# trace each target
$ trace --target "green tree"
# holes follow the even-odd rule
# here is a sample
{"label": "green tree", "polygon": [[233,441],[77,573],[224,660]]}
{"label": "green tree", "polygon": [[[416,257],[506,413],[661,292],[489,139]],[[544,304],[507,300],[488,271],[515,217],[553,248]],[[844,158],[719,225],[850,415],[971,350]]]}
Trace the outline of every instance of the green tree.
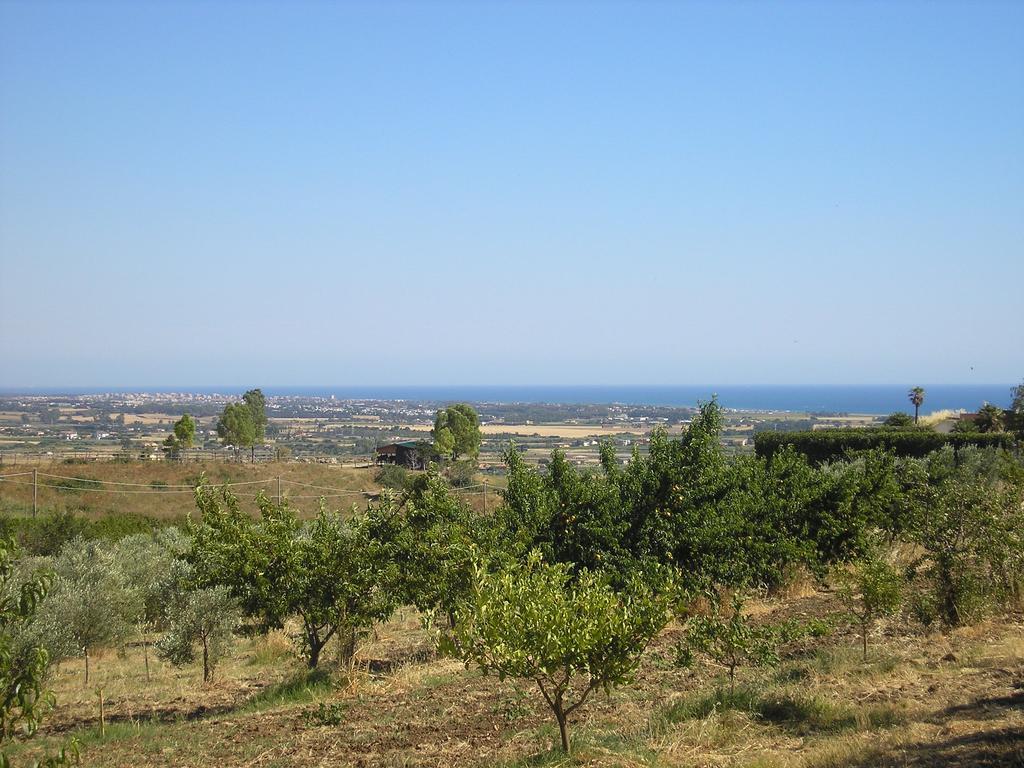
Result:
{"label": "green tree", "polygon": [[174,425],[173,430],[173,436],[179,449],[185,451],[193,447],[196,430],[196,425],[195,421],[189,414],[185,413]]}
{"label": "green tree", "polygon": [[234,402],[226,405],[218,421],[217,428],[218,435],[224,444],[233,446],[237,455],[240,448],[249,447],[254,451],[256,439],[256,429],[250,409],[243,403]]}
{"label": "green tree", "polygon": [[695,615],[687,621],[685,637],[677,649],[677,664],[686,667],[692,666],[696,653],[704,654],[727,670],[730,683],[730,696],[735,695],[735,679],[737,669],[743,666],[771,666],[778,663],[779,628],[768,625],[758,626],[744,610],[746,597],[742,589],[736,589],[725,607],[718,592],[709,593],[712,610],[708,615]]}
{"label": "green tree", "polygon": [[953,425],[951,432],[954,434],[975,434],[979,431],[974,421],[970,419],[958,419]]}
{"label": "green tree", "polygon": [[203,681],[210,682],[217,664],[231,646],[234,630],[239,624],[240,610],[228,587],[222,585],[206,588],[194,587],[194,575],[190,565],[177,560],[172,572],[170,593],[167,597],[165,620],[168,630],[156,645],[158,655],[176,665],[194,662],[197,646],[202,649]]}
{"label": "green tree", "polygon": [[441,611],[453,625],[456,608],[468,598],[472,588],[474,552],[489,548],[490,527],[486,518],[479,517],[466,502],[454,493],[448,483],[434,470],[419,478],[400,511],[385,501],[374,515],[378,525],[385,520],[389,521],[396,559],[401,563],[400,584],[403,601],[414,605],[423,612]]}
{"label": "green tree", "polygon": [[453,456],[455,452],[455,438],[451,429],[445,426],[435,431],[435,443],[434,447],[436,451],[440,456],[448,458]]}
{"label": "green tree", "polygon": [[1008,428],[1018,432],[1023,439],[1024,437],[1024,382],[1011,389],[1011,393],[1012,399],[1009,412],[1009,419]]}
{"label": "green tree", "polygon": [[[475,460],[478,455],[481,442],[481,437],[478,414],[472,406],[464,403],[458,403],[436,412],[432,433],[437,451],[443,455],[450,455],[452,460],[456,460],[463,454]],[[450,439],[445,433],[446,429],[451,434]],[[450,450],[443,450],[450,446]]]}
{"label": "green tree", "polygon": [[88,685],[90,673],[90,649],[121,642],[128,638],[144,615],[143,597],[129,582],[111,547],[101,542],[76,539],[65,546],[53,562],[54,577],[52,589],[40,609],[40,618],[52,628],[60,628],[60,636],[51,638],[51,655],[54,659],[82,654],[85,666],[84,684]]}
{"label": "green tree", "polygon": [[347,518],[322,508],[315,519],[304,524],[286,504],[276,505],[261,493],[257,498],[261,519],[254,520],[240,510],[237,500],[227,489],[218,492],[202,486],[196,490],[197,504],[202,513],[201,523],[190,526],[194,545],[186,557],[196,568],[198,587],[227,586],[246,614],[258,618],[265,628],[282,627],[288,618],[298,618],[302,628],[297,640],[310,669],[318,665],[323,647],[337,634],[342,642],[342,660],[351,665],[359,634],[376,622],[388,618],[395,606],[396,567],[385,543],[373,536],[366,516]]}
{"label": "green tree", "polygon": [[574,577],[568,564],[546,565],[535,552],[524,563],[508,566],[491,573],[477,566],[471,601],[457,611],[455,628],[443,647],[450,653],[481,667],[485,673],[496,672],[500,678],[513,677],[535,681],[558,723],[563,751],[570,752],[569,720],[595,690],[628,683],[634,678],[644,649],[668,621],[671,590],[656,593],[637,579],[626,590],[616,593],[600,575],[585,570]]}
{"label": "green tree", "polygon": [[245,392],[243,396],[243,402],[251,414],[251,419],[253,427],[253,440],[250,446],[252,454],[252,460],[254,463],[254,451],[256,445],[262,445],[265,440],[268,421],[266,414],[266,400],[261,390],[257,388]]}
{"label": "green tree", "polygon": [[977,431],[984,433],[993,432],[1002,432],[1004,427],[1002,409],[990,403],[985,403],[981,409],[979,409],[977,416],[974,420],[974,425]]}
{"label": "green tree", "polygon": [[172,526],[149,533],[135,534],[123,537],[111,545],[111,561],[116,563],[127,589],[131,590],[141,605],[143,623],[153,626],[159,625],[163,617],[169,586],[168,578],[177,560],[188,548],[190,542],[182,531]]}
{"label": "green tree", "polygon": [[914,424],[915,420],[910,417],[907,413],[900,411],[891,413],[885,420],[883,425],[896,428],[905,428]]}
{"label": "green tree", "polygon": [[840,571],[838,575],[840,597],[847,606],[850,616],[857,621],[861,635],[863,659],[867,660],[867,637],[869,631],[878,618],[894,615],[899,608],[902,598],[902,579],[898,570],[887,562],[876,550],[871,550],[848,570]]}
{"label": "green tree", "polygon": [[908,391],[908,399],[914,407],[914,424],[918,424],[919,411],[920,407],[923,403],[925,398],[925,390],[919,386],[915,386]]}

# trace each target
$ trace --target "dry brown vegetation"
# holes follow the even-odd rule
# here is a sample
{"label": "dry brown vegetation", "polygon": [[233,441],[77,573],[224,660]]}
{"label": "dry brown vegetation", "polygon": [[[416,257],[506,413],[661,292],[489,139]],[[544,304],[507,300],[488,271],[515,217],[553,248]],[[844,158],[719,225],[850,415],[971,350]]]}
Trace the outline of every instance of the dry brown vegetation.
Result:
{"label": "dry brown vegetation", "polygon": [[[782,666],[766,672],[746,672],[738,701],[723,706],[716,689],[722,681],[719,671],[705,666],[688,673],[672,665],[673,649],[681,630],[670,626],[646,654],[637,684],[598,698],[584,714],[576,732],[576,753],[570,760],[553,748],[559,738],[536,691],[509,681],[501,682],[434,655],[432,639],[412,611],[403,611],[364,644],[356,676],[308,677],[281,633],[240,642],[211,685],[202,686],[199,668],[177,669],[151,659],[152,680],[147,683],[141,646],[108,653],[95,663],[95,680],[102,687],[108,724],[104,738],[98,735],[98,693],[83,687],[80,662],[59,664],[51,680],[59,704],[36,740],[20,749],[22,759],[75,735],[82,741],[84,764],[95,766],[445,766],[512,765],[664,766],[800,766],[808,768],[876,766],[1008,766],[1024,764],[1024,630],[1019,613],[946,634],[928,633],[899,620],[884,626],[873,640],[871,658],[863,664],[853,628],[788,648]],[[767,620],[828,615],[841,609],[832,594],[805,589],[800,596],[766,602],[756,611]]]}
{"label": "dry brown vegetation", "polygon": [[[375,470],[371,468],[342,468],[324,464],[270,463],[252,464],[216,461],[202,462],[133,462],[57,463],[33,465],[39,472],[39,509],[72,510],[93,518],[112,512],[144,515],[165,520],[180,519],[195,509],[191,489],[172,487],[195,484],[202,475],[211,484],[250,483],[236,490],[243,504],[255,509],[254,499],[259,489],[274,497],[277,492],[277,477],[282,478],[282,491],[300,511],[309,514],[316,510],[320,494],[326,495],[329,507],[345,509],[353,503],[365,504],[366,496],[352,491],[379,492],[380,488],[374,481]],[[22,513],[31,510],[32,496],[31,475],[22,475],[0,483],[0,500],[17,505]],[[59,488],[45,486],[73,486],[77,484],[47,475],[102,481],[106,484],[95,490],[78,487]],[[7,466],[3,473],[24,471],[26,467]]]}

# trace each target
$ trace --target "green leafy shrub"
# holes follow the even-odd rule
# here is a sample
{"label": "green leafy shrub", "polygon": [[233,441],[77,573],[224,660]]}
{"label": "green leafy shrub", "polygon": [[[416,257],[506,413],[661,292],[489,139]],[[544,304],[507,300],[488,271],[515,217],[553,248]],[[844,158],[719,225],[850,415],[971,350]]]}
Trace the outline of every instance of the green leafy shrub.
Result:
{"label": "green leafy shrub", "polygon": [[76,539],[116,541],[127,536],[151,533],[178,521],[169,520],[159,521],[141,514],[113,512],[93,520],[71,510],[63,509],[47,511],[36,518],[20,515],[1,518],[3,529],[15,536],[20,546],[27,552],[34,555],[50,556],[55,555],[69,542]]}
{"label": "green leafy shrub", "polygon": [[[43,570],[19,571],[14,540],[0,537],[0,768],[10,768],[7,746],[16,738],[24,739],[33,735],[45,716],[55,704],[54,695],[43,687],[50,658],[47,648],[33,639],[39,636],[32,631],[40,605],[49,590],[52,574]],[[55,768],[79,762],[79,744],[73,739],[55,753],[47,756],[34,764]]]}
{"label": "green leafy shrub", "polygon": [[46,485],[62,493],[70,493],[84,491],[93,491],[102,488],[102,484],[97,480],[89,478],[80,478],[76,477],[56,480]]}
{"label": "green leafy shrub", "polygon": [[411,476],[409,472],[405,467],[394,464],[384,464],[376,471],[374,481],[383,487],[399,491],[407,491],[411,486]]}
{"label": "green leafy shrub", "polygon": [[736,671],[743,666],[763,667],[776,665],[779,661],[778,647],[780,642],[780,631],[778,627],[767,625],[757,625],[744,610],[746,598],[742,590],[735,590],[725,606],[718,592],[710,593],[711,612],[707,615],[694,615],[687,620],[684,638],[677,648],[677,662],[680,666],[689,667],[693,665],[697,654],[705,655],[727,670],[730,684],[730,695],[734,695]]}
{"label": "green leafy shrub", "polygon": [[901,607],[903,580],[899,570],[886,561],[878,552],[872,551],[858,561],[848,570],[841,571],[837,574],[840,587],[839,593],[846,606],[851,617],[857,621],[861,634],[863,658],[866,662],[868,653],[867,638],[871,626],[881,617],[894,615]]}
{"label": "green leafy shrub", "polygon": [[39,604],[49,589],[53,574],[38,572],[19,581],[15,578],[14,541],[0,539],[0,745],[5,745],[20,732],[30,735],[34,733],[41,719],[54,703],[52,695],[42,688],[49,658],[46,648],[36,645],[18,642],[22,627],[33,621]]}
{"label": "green leafy shrub", "polygon": [[884,426],[896,428],[909,428],[914,426],[914,419],[908,413],[898,411],[890,414],[884,421]]}
{"label": "green leafy shrub", "polygon": [[36,519],[23,518],[15,522],[21,544],[29,553],[46,556],[55,555],[70,541],[86,537],[90,527],[86,519],[68,510],[50,511]]}
{"label": "green leafy shrub", "polygon": [[931,593],[931,600],[920,601],[921,606],[931,605],[945,624],[955,626],[970,622],[982,615],[998,600],[1012,592],[1024,569],[1024,488],[993,484],[971,477],[951,477],[935,486],[913,533],[913,537],[926,553],[915,565],[914,572],[920,585]]}
{"label": "green leafy shrub", "polygon": [[447,475],[450,483],[457,488],[464,488],[473,485],[474,481],[476,477],[477,465],[475,460],[459,460],[451,463],[447,470]]}
{"label": "green leafy shrub", "polygon": [[302,714],[302,718],[305,725],[312,727],[319,726],[340,726],[344,721],[348,704],[341,702],[320,702],[316,708],[304,710]]}

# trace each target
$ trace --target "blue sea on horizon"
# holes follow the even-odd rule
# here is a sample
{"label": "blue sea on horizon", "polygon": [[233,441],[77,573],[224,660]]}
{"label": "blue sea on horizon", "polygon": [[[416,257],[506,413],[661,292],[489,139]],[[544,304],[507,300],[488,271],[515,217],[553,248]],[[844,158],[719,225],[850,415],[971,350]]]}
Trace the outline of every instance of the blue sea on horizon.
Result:
{"label": "blue sea on horizon", "polygon": [[[270,396],[315,396],[348,399],[583,404],[619,403],[628,405],[693,406],[716,395],[722,406],[734,409],[837,413],[886,414],[898,410],[913,412],[907,397],[909,385],[686,385],[664,386],[628,385],[491,385],[366,386],[264,386],[263,391]],[[972,385],[922,385],[926,391],[923,413],[944,409],[975,411],[986,401],[1007,408],[1011,399],[1011,384]],[[1,389],[4,394],[91,394],[107,392],[229,394],[241,394],[245,386],[173,387],[118,387]]]}

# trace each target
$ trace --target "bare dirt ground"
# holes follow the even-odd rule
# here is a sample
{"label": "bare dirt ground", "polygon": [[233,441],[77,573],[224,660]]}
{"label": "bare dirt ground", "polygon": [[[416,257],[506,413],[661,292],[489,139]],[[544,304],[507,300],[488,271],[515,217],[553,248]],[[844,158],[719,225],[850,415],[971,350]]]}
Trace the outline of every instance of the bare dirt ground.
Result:
{"label": "bare dirt ground", "polygon": [[[403,611],[363,644],[358,672],[351,680],[335,670],[329,677],[309,677],[295,659],[283,634],[240,642],[211,685],[203,685],[197,667],[175,668],[151,659],[152,681],[146,682],[141,646],[97,658],[89,687],[83,685],[81,660],[61,663],[52,681],[59,705],[22,758],[76,735],[82,743],[84,764],[95,766],[471,766],[494,765],[863,767],[870,766],[1024,766],[1024,626],[1018,613],[945,634],[923,632],[903,621],[889,623],[872,637],[869,660],[863,663],[853,629],[788,648],[778,669],[742,672],[741,687],[758,705],[748,708],[722,706],[715,693],[723,684],[721,671],[706,665],[689,672],[672,664],[679,627],[669,627],[648,650],[636,684],[600,696],[584,709],[574,725],[575,754],[571,761],[554,749],[558,734],[537,691],[526,681],[499,681],[434,654],[432,640],[413,611]],[[811,592],[793,599],[765,602],[758,610],[765,618],[827,616],[839,608],[829,593]],[[106,735],[98,736],[98,687],[104,688]]]}

